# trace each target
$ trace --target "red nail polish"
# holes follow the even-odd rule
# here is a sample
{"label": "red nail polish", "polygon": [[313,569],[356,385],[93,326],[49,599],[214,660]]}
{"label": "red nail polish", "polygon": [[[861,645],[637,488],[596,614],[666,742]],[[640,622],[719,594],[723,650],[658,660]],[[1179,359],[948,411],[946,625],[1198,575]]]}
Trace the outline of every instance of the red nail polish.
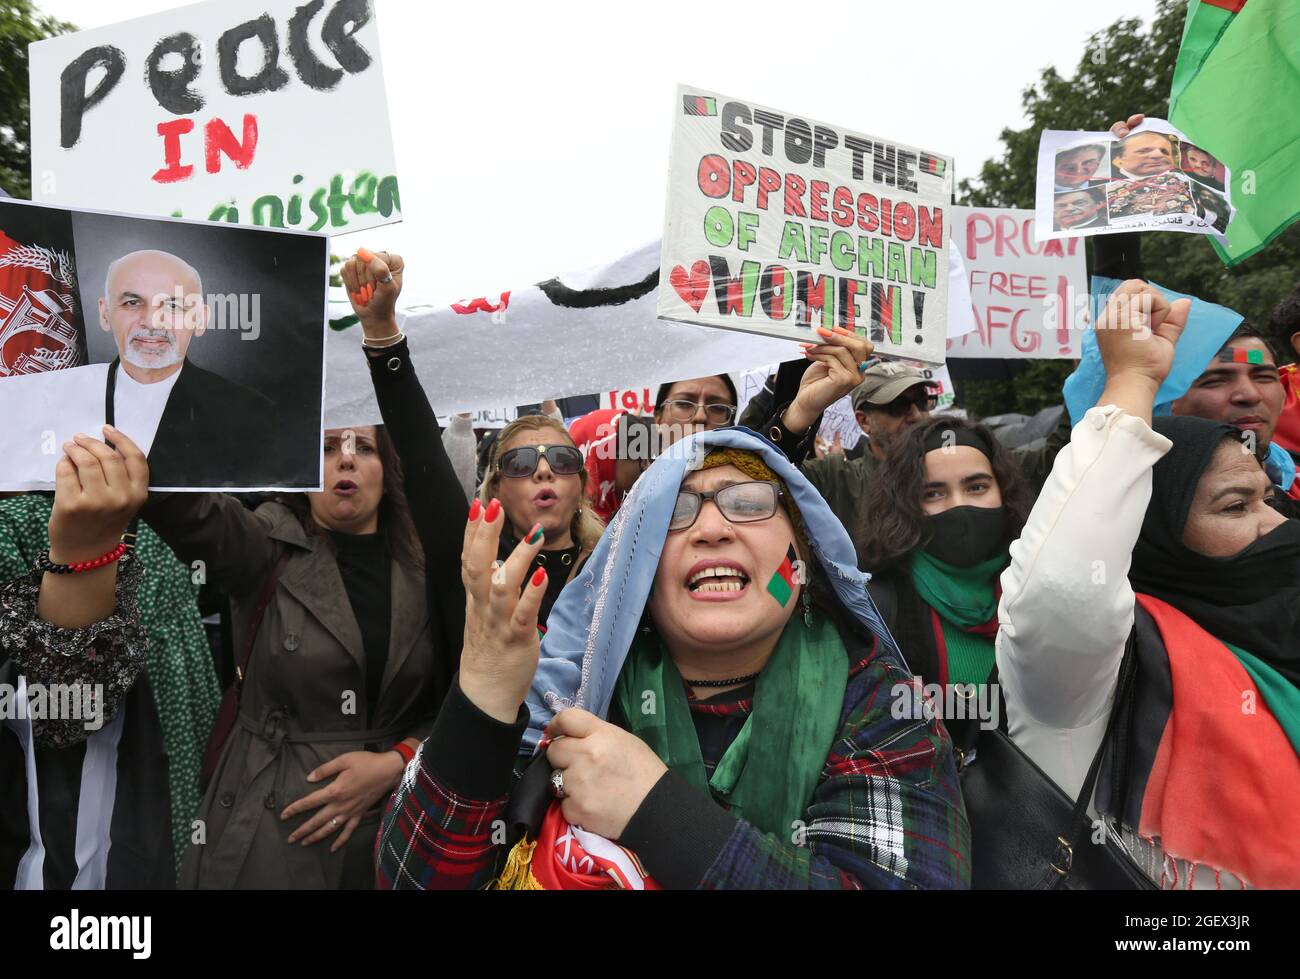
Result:
{"label": "red nail polish", "polygon": [[490,502],[486,510],[485,519],[486,523],[491,523],[495,521],[501,510],[499,499],[493,498]]}
{"label": "red nail polish", "polygon": [[479,499],[475,498],[469,509],[468,522],[474,522],[479,518],[481,510],[481,504]]}
{"label": "red nail polish", "polygon": [[531,584],[535,587],[541,587],[544,583],[546,579],[546,571],[540,567],[533,573]]}

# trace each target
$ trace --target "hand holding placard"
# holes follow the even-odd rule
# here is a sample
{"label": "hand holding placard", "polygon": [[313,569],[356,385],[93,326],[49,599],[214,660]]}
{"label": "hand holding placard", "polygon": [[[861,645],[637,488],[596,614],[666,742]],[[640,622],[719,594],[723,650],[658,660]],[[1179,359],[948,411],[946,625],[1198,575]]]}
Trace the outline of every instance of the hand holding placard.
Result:
{"label": "hand holding placard", "polygon": [[872,342],[855,335],[845,328],[839,327],[832,331],[820,327],[815,332],[823,338],[821,343],[804,345],[804,356],[813,362],[804,374],[794,401],[785,412],[783,422],[791,432],[804,432],[830,406],[848,394],[862,382],[861,366],[871,357],[874,349]]}

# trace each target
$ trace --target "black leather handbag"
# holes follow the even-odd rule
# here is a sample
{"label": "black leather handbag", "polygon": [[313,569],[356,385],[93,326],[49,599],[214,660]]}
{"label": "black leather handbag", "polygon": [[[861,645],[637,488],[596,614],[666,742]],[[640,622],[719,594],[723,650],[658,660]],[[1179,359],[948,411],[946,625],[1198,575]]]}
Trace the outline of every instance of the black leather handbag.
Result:
{"label": "black leather handbag", "polygon": [[1012,740],[1002,728],[984,730],[975,724],[969,724],[971,746],[958,750],[961,785],[972,835],[972,889],[1155,890],[1158,885],[1135,863],[1108,825],[1102,844],[1093,843],[1094,825],[1087,813],[1107,746],[1115,746],[1121,757],[1127,738],[1127,720],[1131,718],[1132,694],[1137,662],[1131,634],[1118,677],[1115,702],[1102,740],[1077,799],[1071,800]]}

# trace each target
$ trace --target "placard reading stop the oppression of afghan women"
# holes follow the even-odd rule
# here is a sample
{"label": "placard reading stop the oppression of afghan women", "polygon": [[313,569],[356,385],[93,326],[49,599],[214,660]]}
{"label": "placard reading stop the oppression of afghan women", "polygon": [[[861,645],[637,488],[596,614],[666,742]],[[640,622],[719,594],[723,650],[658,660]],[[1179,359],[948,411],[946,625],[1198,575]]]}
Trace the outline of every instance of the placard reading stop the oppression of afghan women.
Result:
{"label": "placard reading stop the oppression of afghan women", "polygon": [[401,220],[400,204],[375,15],[369,0],[215,0],[36,43],[30,46],[32,192],[35,200],[61,205],[341,234]]}
{"label": "placard reading stop the oppression of afghan women", "polygon": [[949,212],[952,194],[951,158],[697,88],[678,86],[657,311],[662,318],[807,342],[814,327],[846,326],[871,339],[879,354],[943,363],[947,311]]}

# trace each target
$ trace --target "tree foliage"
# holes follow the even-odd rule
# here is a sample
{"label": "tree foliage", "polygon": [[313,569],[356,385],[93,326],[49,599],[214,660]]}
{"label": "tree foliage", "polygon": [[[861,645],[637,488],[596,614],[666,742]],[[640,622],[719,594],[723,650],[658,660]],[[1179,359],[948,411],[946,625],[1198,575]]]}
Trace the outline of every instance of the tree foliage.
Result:
{"label": "tree foliage", "polygon": [[[1033,208],[1039,134],[1043,129],[1100,131],[1135,112],[1167,119],[1169,94],[1187,7],[1181,0],[1158,0],[1155,18],[1146,30],[1139,19],[1125,18],[1087,39],[1074,77],[1066,78],[1050,67],[1041,71],[1037,82],[1024,91],[1023,102],[1028,124],[1022,129],[1004,128],[999,137],[1005,148],[1000,159],[985,161],[977,179],[962,181],[959,190],[961,204]],[[1204,236],[1176,233],[1146,233],[1141,238],[1146,275],[1161,285],[1233,308],[1267,331],[1272,307],[1300,283],[1300,228],[1297,224],[1261,252],[1231,269],[1224,266]],[[1036,362],[1013,381],[965,382],[959,391],[968,410],[979,415],[1015,411],[1031,412],[1060,401],[1060,384],[1073,368],[1069,362]]]}
{"label": "tree foliage", "polygon": [[0,0],[0,186],[14,197],[30,198],[30,151],[28,45],[44,38],[77,30],[72,25],[41,14],[29,0]]}

